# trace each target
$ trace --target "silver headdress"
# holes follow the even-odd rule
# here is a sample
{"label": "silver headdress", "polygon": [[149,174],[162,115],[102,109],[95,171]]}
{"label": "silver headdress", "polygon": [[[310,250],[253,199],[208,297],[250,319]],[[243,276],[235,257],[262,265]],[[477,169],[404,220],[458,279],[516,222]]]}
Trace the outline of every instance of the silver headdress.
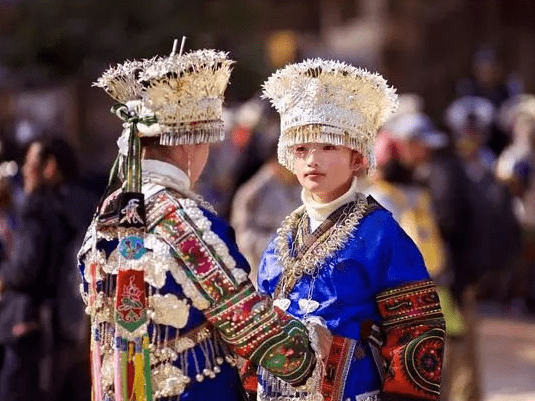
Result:
{"label": "silver headdress", "polygon": [[219,142],[224,139],[222,112],[223,96],[229,80],[232,62],[225,53],[212,50],[199,50],[184,54],[175,54],[176,42],[170,57],[157,57],[141,61],[127,61],[107,70],[93,85],[102,88],[119,103],[112,107],[112,112],[124,121],[124,130],[118,141],[119,154],[110,172],[107,193],[120,183],[124,194],[133,194],[141,210],[143,205],[141,190],[141,146],[140,137],[159,137],[159,143],[163,145],[175,145]]}
{"label": "silver headdress", "polygon": [[378,129],[397,108],[397,96],[394,88],[390,87],[381,75],[334,60],[310,59],[297,64],[291,64],[276,72],[264,83],[263,97],[269,99],[281,117],[281,132],[278,145],[278,162],[293,171],[293,157],[291,148],[294,144],[313,142],[341,145],[357,150],[368,158],[369,165],[374,167],[373,145]]}
{"label": "silver headdress", "polygon": [[[226,53],[212,50],[198,50],[186,54],[172,55],[164,58],[158,57],[141,61],[128,61],[107,70],[93,85],[102,88],[113,98],[125,106],[128,113],[139,118],[137,125],[137,135],[141,137],[159,136],[161,145],[173,145],[216,142],[224,139],[222,112],[224,94],[230,77],[233,61],[228,59]],[[117,110],[113,110],[123,120],[125,115],[120,115]],[[150,124],[143,123],[147,118],[151,119]]]}
{"label": "silver headdress", "polygon": [[230,77],[233,61],[229,60],[226,53],[212,50],[200,50],[183,55],[173,55],[167,58],[157,60],[141,72],[139,81],[143,86],[142,102],[145,107],[153,111],[160,126],[159,132],[155,133],[141,131],[141,135],[150,136],[160,135],[160,144],[167,145],[175,145],[193,143],[209,143],[222,141],[224,137],[222,113],[223,97]]}

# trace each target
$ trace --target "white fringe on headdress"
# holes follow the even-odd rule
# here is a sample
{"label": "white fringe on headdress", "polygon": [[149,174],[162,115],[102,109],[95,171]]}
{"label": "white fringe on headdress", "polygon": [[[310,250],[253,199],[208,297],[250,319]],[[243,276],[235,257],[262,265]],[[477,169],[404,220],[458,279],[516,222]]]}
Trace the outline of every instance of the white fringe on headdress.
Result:
{"label": "white fringe on headdress", "polygon": [[334,60],[310,59],[297,64],[289,65],[273,74],[264,84],[263,97],[269,99],[274,107],[281,114],[281,133],[278,152],[279,162],[291,170],[293,166],[293,157],[290,147],[298,143],[319,142],[346,146],[359,151],[368,158],[368,164],[374,165],[372,147],[378,129],[397,108],[397,96],[394,88],[390,87],[381,75]]}
{"label": "white fringe on headdress", "polygon": [[351,136],[345,131],[337,127],[320,124],[310,124],[288,128],[285,132],[279,139],[277,152],[279,162],[291,171],[293,171],[294,155],[292,148],[294,145],[306,143],[323,143],[344,146],[358,151],[367,158],[369,165],[375,165],[375,158],[373,150],[373,144],[374,138],[371,138],[367,135]]}

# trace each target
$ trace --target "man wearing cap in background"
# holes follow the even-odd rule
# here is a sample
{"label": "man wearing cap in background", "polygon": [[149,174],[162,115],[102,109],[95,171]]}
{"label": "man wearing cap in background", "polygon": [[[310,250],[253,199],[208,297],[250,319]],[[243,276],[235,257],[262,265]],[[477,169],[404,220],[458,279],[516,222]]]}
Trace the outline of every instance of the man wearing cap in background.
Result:
{"label": "man wearing cap in background", "polygon": [[243,392],[235,364],[235,353],[265,367],[275,375],[296,386],[305,385],[316,364],[305,326],[287,314],[274,308],[268,296],[257,294],[248,278],[249,266],[236,247],[230,227],[213,213],[209,205],[192,192],[191,188],[202,172],[208,155],[209,144],[223,139],[222,104],[232,65],[225,53],[211,50],[200,50],[186,54],[125,63],[109,70],[96,83],[120,103],[114,107],[115,113],[126,122],[126,128],[119,140],[120,154],[110,176],[110,185],[93,221],[79,255],[83,280],[82,291],[91,319],[91,351],[94,400],[132,401],[165,400],[204,400],[216,397],[222,401],[243,399]]}
{"label": "man wearing cap in background", "polygon": [[511,135],[513,142],[499,157],[496,168],[496,176],[508,185],[514,196],[514,208],[515,214],[522,227],[522,256],[513,273],[513,277],[510,296],[511,306],[514,311],[535,313],[535,96],[531,94],[523,94],[514,97],[505,102],[500,110],[499,117],[500,125]]}
{"label": "man wearing cap in background", "polygon": [[[503,302],[508,291],[509,282],[507,271],[515,261],[520,243],[520,229],[513,212],[512,197],[509,190],[504,184],[497,181],[494,175],[495,155],[484,145],[491,126],[495,119],[495,108],[488,100],[478,97],[463,97],[452,102],[445,111],[445,121],[452,132],[452,139],[468,181],[464,191],[465,203],[465,216],[462,220],[465,226],[457,240],[462,250],[459,254],[459,275],[455,280],[455,294],[460,295],[463,289],[480,282],[480,291],[482,296]],[[441,185],[441,180],[430,180],[431,185]],[[443,176],[451,173],[444,172]]]}

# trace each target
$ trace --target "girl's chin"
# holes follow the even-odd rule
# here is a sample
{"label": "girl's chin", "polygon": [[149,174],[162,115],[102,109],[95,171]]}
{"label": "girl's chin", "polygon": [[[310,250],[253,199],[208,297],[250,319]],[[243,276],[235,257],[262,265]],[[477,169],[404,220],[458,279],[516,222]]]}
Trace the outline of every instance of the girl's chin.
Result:
{"label": "girl's chin", "polygon": [[308,183],[309,184],[304,186],[306,190],[310,192],[312,194],[317,194],[325,192],[321,190],[321,186],[313,183],[312,184]]}

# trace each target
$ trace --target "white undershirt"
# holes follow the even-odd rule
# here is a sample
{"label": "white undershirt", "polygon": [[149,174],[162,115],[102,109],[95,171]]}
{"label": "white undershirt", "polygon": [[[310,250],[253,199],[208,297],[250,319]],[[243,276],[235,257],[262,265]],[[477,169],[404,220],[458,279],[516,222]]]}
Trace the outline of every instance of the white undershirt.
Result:
{"label": "white undershirt", "polygon": [[314,200],[311,193],[303,187],[301,194],[301,198],[305,207],[310,220],[310,228],[312,232],[325,221],[327,217],[341,206],[355,200],[358,192],[357,187],[357,179],[355,176],[348,191],[339,197],[332,201],[327,203],[321,203]]}

